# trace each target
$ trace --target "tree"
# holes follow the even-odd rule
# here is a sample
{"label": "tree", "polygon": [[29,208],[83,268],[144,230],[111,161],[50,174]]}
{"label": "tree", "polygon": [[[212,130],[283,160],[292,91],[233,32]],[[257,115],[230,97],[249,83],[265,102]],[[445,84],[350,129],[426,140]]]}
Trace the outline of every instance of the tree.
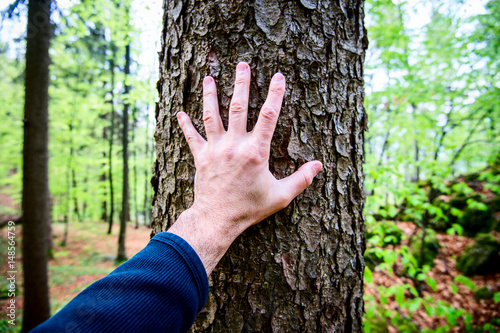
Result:
{"label": "tree", "polygon": [[316,159],[322,161],[324,170],[309,188],[285,209],[246,231],[231,247],[210,277],[212,287],[207,304],[195,323],[193,331],[224,332],[283,332],[361,331],[363,310],[364,228],[363,206],[365,198],[362,166],[364,132],[367,121],[363,105],[363,62],[367,41],[363,23],[363,1],[298,2],[269,0],[228,2],[164,1],[163,49],[160,53],[159,106],[156,115],[156,159],[152,181],[154,192],[152,219],[152,234],[165,231],[193,201],[194,162],[174,116],[180,110],[187,112],[201,134],[202,128],[201,86],[204,75],[212,75],[217,83],[223,121],[227,127],[227,114],[232,92],[235,65],[240,61],[247,61],[253,69],[250,97],[248,130],[252,129],[266,95],[271,76],[278,71],[284,74],[288,83],[284,104],[273,140],[269,166],[278,179],[290,174],[306,161]]}
{"label": "tree", "polygon": [[48,224],[50,220],[48,170],[48,99],[49,77],[49,46],[52,30],[50,20],[51,0],[30,0],[28,4],[28,17],[26,45],[25,111],[24,128],[23,177],[23,197],[22,201],[23,219],[23,259],[24,281],[24,306],[22,331],[26,332],[50,317],[50,310],[48,284],[47,267],[48,244],[46,235],[48,231]]}
{"label": "tree", "polygon": [[116,259],[118,261],[123,261],[127,260],[125,248],[126,232],[126,224],[128,219],[129,205],[129,192],[128,169],[128,114],[130,103],[128,96],[130,90],[130,86],[127,80],[130,73],[130,63],[131,59],[130,54],[130,43],[126,45],[125,67],[124,71],[125,75],[125,81],[124,92],[126,100],[124,104],[122,118],[122,144],[123,150],[122,154],[123,160],[122,207],[120,218],[120,227],[118,243],[118,251]]}

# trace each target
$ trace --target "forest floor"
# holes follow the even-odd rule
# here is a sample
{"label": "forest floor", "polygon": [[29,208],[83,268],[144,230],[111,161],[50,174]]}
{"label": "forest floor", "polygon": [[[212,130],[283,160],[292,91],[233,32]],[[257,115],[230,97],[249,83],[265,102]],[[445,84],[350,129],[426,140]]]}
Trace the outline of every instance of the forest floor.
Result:
{"label": "forest floor", "polygon": [[[107,275],[118,266],[114,261],[117,251],[119,224],[114,225],[112,235],[107,234],[108,225],[104,223],[96,223],[88,222],[80,223],[76,222],[69,225],[67,245],[61,246],[64,230],[64,223],[53,223],[54,259],[49,261],[49,276],[51,311],[53,315],[63,307],[80,292],[95,281]],[[150,238],[150,229],[142,225],[137,230],[130,222],[127,226],[126,239],[126,252],[129,259],[146,246]],[[22,296],[22,277],[21,228],[16,227],[16,263],[17,267],[16,282],[17,288],[16,307],[17,311],[16,326],[20,327],[21,323],[23,301]],[[2,228],[0,232],[1,236],[0,241],[0,260],[2,283],[6,283],[5,280],[8,269],[7,264],[7,246],[6,242],[7,236],[7,228]],[[6,318],[6,303],[8,299],[0,299],[0,319]],[[2,319],[0,323],[0,332],[4,332],[1,326],[5,324]]]}
{"label": "forest floor", "polygon": [[[482,325],[489,322],[495,318],[500,318],[500,303],[495,304],[493,299],[483,300],[475,300],[474,291],[463,284],[454,282],[454,278],[461,274],[456,268],[456,258],[462,254],[465,248],[473,243],[473,239],[462,236],[438,233],[437,236],[440,247],[438,254],[434,261],[434,266],[428,274],[437,284],[435,291],[425,283],[422,284],[424,297],[429,296],[436,302],[443,301],[451,305],[456,309],[462,308],[473,315],[473,325]],[[386,308],[396,310],[408,318],[421,329],[428,328],[434,328],[445,325],[447,319],[443,317],[430,317],[423,306],[409,314],[407,309],[400,309],[394,297],[390,297]],[[401,277],[396,274],[389,275],[386,271],[379,270],[377,266],[373,271],[373,279],[374,283],[370,286],[365,285],[365,293],[373,295],[378,299],[377,286],[388,287],[392,285],[415,284],[409,278]],[[468,277],[474,282],[476,290],[486,285],[492,291],[500,291],[500,273],[483,276]],[[403,240],[402,245],[407,245],[409,236],[414,232],[415,224],[408,222],[397,222],[398,227],[403,230],[407,238]],[[463,332],[463,325],[453,328],[452,332]],[[454,293],[451,287],[454,283],[458,286],[458,292]],[[395,272],[401,271],[401,267],[398,262],[394,268]],[[396,328],[389,325],[389,333],[397,332]],[[500,233],[493,232],[494,236],[500,241]],[[399,248],[395,245],[394,249]]]}

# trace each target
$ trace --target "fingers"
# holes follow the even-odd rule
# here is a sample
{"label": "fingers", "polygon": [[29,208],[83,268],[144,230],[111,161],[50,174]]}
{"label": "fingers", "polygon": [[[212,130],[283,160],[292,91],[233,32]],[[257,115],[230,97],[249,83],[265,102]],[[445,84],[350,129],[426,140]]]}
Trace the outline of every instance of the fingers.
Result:
{"label": "fingers", "polygon": [[191,151],[193,155],[197,155],[197,154],[201,149],[205,143],[205,141],[197,131],[194,127],[188,115],[183,112],[179,112],[177,115],[178,122],[184,134],[185,138],[189,145]]}
{"label": "fingers", "polygon": [[224,132],[224,128],[220,117],[216,86],[214,81],[212,77],[206,76],[203,82],[203,117],[207,139],[209,141],[213,140],[217,138]]}
{"label": "fingers", "polygon": [[281,73],[276,73],[272,78],[267,98],[261,109],[258,120],[253,131],[258,138],[258,141],[269,147],[276,125],[279,115],[285,91],[285,79]]}
{"label": "fingers", "polygon": [[250,80],[250,66],[246,63],[242,62],[237,65],[234,91],[229,110],[229,118],[228,133],[240,134],[246,133],[247,123],[248,104]]}
{"label": "fingers", "polygon": [[321,162],[317,161],[312,161],[303,165],[295,172],[291,175],[279,181],[282,193],[279,197],[284,201],[284,207],[288,205],[293,199],[311,185],[314,177],[321,171],[322,167]]}

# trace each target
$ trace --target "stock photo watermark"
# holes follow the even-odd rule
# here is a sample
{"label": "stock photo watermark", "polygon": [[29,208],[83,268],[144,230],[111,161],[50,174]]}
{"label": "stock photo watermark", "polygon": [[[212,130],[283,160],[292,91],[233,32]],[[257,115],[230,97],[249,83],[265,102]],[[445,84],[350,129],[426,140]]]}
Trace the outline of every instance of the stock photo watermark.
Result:
{"label": "stock photo watermark", "polygon": [[6,273],[7,281],[7,298],[6,309],[7,323],[10,325],[16,325],[16,304],[17,286],[16,281],[17,275],[16,252],[16,226],[14,221],[9,221],[7,225],[7,252],[6,250],[7,258],[7,269]]}

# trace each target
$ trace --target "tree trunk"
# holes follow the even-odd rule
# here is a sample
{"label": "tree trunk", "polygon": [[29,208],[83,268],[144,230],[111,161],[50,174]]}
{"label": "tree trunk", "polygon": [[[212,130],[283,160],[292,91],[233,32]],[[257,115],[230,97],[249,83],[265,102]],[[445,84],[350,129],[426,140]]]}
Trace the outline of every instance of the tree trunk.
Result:
{"label": "tree trunk", "polygon": [[82,218],[79,210],[78,197],[79,192],[78,185],[76,179],[76,174],[75,169],[73,164],[71,171],[72,179],[73,197],[74,205],[73,210],[74,208],[74,213],[79,221],[82,222]]}
{"label": "tree trunk", "polygon": [[247,61],[252,69],[248,129],[252,129],[265,98],[272,75],[279,70],[288,79],[285,99],[272,144],[269,168],[278,179],[290,174],[306,161],[317,159],[323,162],[323,171],[308,189],[294,200],[287,208],[248,230],[236,240],[210,277],[211,286],[208,302],[193,326],[193,332],[357,332],[362,330],[363,298],[364,207],[363,148],[364,132],[367,120],[363,105],[363,62],[367,41],[363,23],[363,0],[317,1],[279,1],[275,0],[247,1],[165,1],[163,48],[160,54],[159,105],[156,115],[156,159],[153,178],[154,198],[152,234],[166,230],[193,201],[194,161],[174,116],[179,110],[186,111],[202,134],[202,80],[205,75],[213,76],[217,84],[223,122],[227,127],[228,109],[233,89],[235,66],[240,61]]}
{"label": "tree trunk", "polygon": [[130,105],[129,100],[129,95],[130,87],[127,82],[128,76],[130,73],[130,42],[126,47],[126,55],[125,61],[126,61],[124,73],[125,73],[125,79],[124,94],[126,99],[124,105],[122,117],[123,129],[122,133],[123,161],[123,173],[122,196],[122,211],[120,215],[120,228],[118,244],[118,252],[116,260],[121,261],[127,260],[125,247],[126,231],[126,224],[128,219],[127,212],[129,212],[129,191],[128,172],[129,174],[128,165],[128,113]]}
{"label": "tree trunk", "polygon": [[[105,183],[107,183],[106,162],[107,158],[108,160],[106,150],[102,150],[102,162],[101,164],[102,172],[99,178],[99,183],[102,184],[105,193],[102,198],[101,207],[101,215],[100,217],[101,221],[106,222],[108,221],[107,207],[107,203],[106,196],[107,196]],[[106,125],[103,129],[103,136],[102,138],[105,143],[109,141],[107,133],[109,129]],[[104,114],[100,117],[105,121],[107,117],[107,114]]]}
{"label": "tree trunk", "polygon": [[131,138],[133,146],[132,156],[133,162],[133,179],[134,187],[133,191],[134,211],[135,225],[135,229],[139,229],[139,210],[138,199],[137,192],[138,194],[137,173],[137,145],[135,141],[135,134],[137,119],[137,108],[135,105],[132,112],[132,120],[133,118],[132,127],[132,138]]}
{"label": "tree trunk", "polygon": [[23,197],[22,201],[23,219],[23,243],[24,297],[23,326],[22,332],[28,331],[50,317],[50,310],[47,268],[47,227],[50,216],[49,206],[48,159],[48,104],[49,66],[50,60],[48,51],[52,32],[52,27],[50,20],[51,0],[30,0],[28,4],[28,10],[26,50],[25,107],[24,133],[23,170]]}
{"label": "tree trunk", "polygon": [[113,145],[115,125],[114,119],[115,119],[114,97],[115,77],[115,68],[116,46],[112,42],[111,47],[112,57],[110,61],[110,70],[111,78],[110,97],[111,95],[110,104],[111,108],[110,113],[110,134],[108,144],[109,144],[108,159],[109,168],[108,175],[109,182],[110,204],[110,210],[108,218],[109,218],[108,223],[109,225],[107,234],[111,234],[112,230],[113,221],[114,215],[114,200],[113,177],[112,171],[113,155]]}

